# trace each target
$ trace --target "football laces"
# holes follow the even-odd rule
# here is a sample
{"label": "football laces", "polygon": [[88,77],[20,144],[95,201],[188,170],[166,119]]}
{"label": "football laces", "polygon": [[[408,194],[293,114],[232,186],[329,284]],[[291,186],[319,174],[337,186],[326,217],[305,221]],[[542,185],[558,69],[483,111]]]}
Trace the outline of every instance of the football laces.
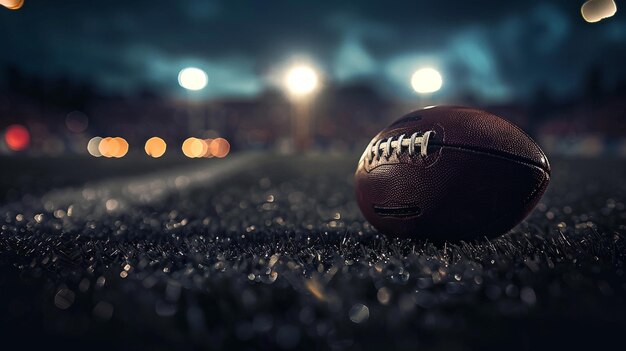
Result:
{"label": "football laces", "polygon": [[394,151],[399,156],[404,150],[408,150],[410,156],[414,155],[416,151],[416,146],[419,146],[419,152],[420,156],[425,157],[427,156],[427,150],[430,137],[436,133],[433,131],[428,131],[420,135],[416,132],[407,137],[407,135],[403,134],[397,137],[390,137],[386,139],[380,139],[370,144],[367,160],[371,162],[375,159],[379,159],[382,157],[389,158]]}

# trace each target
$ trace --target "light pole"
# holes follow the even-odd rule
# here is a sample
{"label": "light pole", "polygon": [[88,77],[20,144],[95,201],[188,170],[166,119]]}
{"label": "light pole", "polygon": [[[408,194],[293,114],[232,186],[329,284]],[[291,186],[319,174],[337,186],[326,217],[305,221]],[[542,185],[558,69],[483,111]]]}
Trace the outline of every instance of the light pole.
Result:
{"label": "light pole", "polygon": [[187,105],[188,123],[189,133],[192,134],[197,133],[202,127],[202,120],[196,111],[193,110],[192,101],[192,95],[194,91],[198,91],[204,89],[208,83],[208,76],[203,70],[195,67],[188,67],[181,70],[178,75],[178,82],[180,86],[187,90]]}
{"label": "light pole", "polygon": [[295,146],[298,151],[302,151],[311,145],[311,103],[313,99],[314,93],[318,88],[319,84],[319,80],[317,72],[311,67],[306,65],[299,65],[291,68],[287,71],[284,83],[290,98],[294,106],[295,114],[292,124],[292,136]]}

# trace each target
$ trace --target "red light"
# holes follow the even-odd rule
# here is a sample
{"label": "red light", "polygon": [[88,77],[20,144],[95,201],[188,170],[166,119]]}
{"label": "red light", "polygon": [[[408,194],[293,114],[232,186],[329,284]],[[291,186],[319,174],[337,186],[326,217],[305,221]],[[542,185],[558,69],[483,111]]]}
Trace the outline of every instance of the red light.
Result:
{"label": "red light", "polygon": [[23,126],[19,125],[12,125],[7,128],[5,134],[5,141],[7,145],[11,150],[16,151],[21,151],[25,149],[29,146],[30,140],[30,134],[27,129]]}

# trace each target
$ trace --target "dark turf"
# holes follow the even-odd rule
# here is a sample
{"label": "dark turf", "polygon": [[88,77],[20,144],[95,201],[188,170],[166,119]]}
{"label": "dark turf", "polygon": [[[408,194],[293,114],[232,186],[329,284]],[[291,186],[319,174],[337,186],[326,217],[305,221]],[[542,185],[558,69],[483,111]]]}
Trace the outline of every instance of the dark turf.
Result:
{"label": "dark turf", "polygon": [[[220,348],[229,349],[421,349],[425,350],[579,348],[596,348],[622,341],[626,327],[626,281],[624,274],[626,211],[626,163],[622,160],[553,160],[553,180],[546,195],[529,219],[501,239],[436,247],[427,243],[381,237],[362,219],[353,197],[351,181],[356,159],[348,156],[258,156],[218,182],[179,177],[170,182],[151,181],[145,189],[118,179],[105,186],[92,185],[44,195],[24,196],[3,205],[0,238],[0,323],[2,339],[38,349],[56,349],[61,346],[111,350]],[[219,168],[229,159],[206,163],[206,170]]]}

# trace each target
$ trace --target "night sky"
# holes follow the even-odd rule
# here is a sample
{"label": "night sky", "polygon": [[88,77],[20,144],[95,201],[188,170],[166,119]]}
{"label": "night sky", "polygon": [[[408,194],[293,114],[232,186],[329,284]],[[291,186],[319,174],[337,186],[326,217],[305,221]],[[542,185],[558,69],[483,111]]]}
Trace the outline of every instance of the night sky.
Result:
{"label": "night sky", "polygon": [[0,68],[13,66],[28,74],[53,78],[66,77],[76,81],[87,81],[104,92],[130,93],[148,89],[168,95],[181,94],[176,79],[179,69],[189,65],[205,69],[209,76],[209,88],[202,93],[210,97],[233,96],[253,96],[276,82],[284,68],[295,61],[307,61],[323,72],[326,83],[368,82],[387,95],[402,98],[413,95],[409,83],[411,72],[422,66],[431,66],[441,70],[445,87],[438,93],[445,97],[468,92],[491,101],[502,101],[531,96],[539,88],[546,88],[557,96],[570,96],[580,93],[591,68],[602,71],[608,87],[626,79],[626,20],[619,2],[616,16],[594,24],[586,23],[580,16],[580,0],[540,1],[229,1],[220,2],[202,0],[66,1],[29,0],[18,12],[0,8],[0,30],[2,34]]}

